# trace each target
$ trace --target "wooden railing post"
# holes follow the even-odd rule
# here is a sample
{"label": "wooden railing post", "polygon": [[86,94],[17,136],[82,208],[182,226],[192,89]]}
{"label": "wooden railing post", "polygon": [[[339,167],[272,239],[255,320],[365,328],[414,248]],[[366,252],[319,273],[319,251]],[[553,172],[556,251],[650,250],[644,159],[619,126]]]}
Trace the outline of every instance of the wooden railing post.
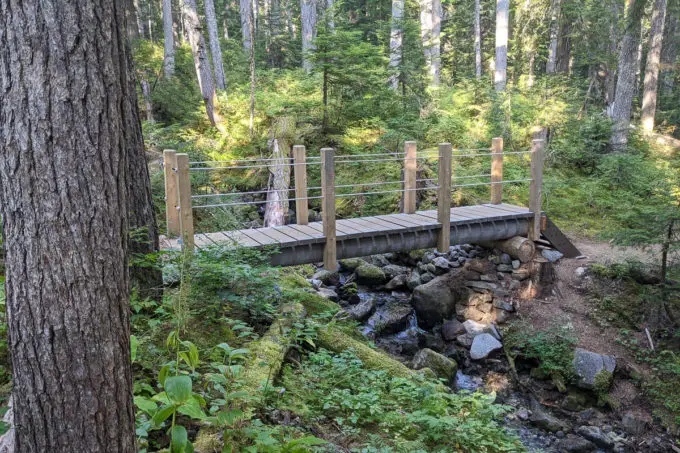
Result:
{"label": "wooden railing post", "polygon": [[492,143],[492,151],[491,176],[491,204],[500,204],[502,201],[503,185],[502,187],[503,175],[503,138],[493,138]]}
{"label": "wooden railing post", "polygon": [[189,166],[189,159],[187,154],[177,154],[177,168],[179,211],[180,228],[183,248],[190,250],[194,249],[194,230],[192,206],[190,177]]}
{"label": "wooden railing post", "polygon": [[404,145],[405,156],[404,161],[404,180],[403,209],[403,213],[408,214],[413,214],[416,210],[416,204],[417,170],[417,146],[415,141],[406,141]]}
{"label": "wooden railing post", "polygon": [[321,150],[322,173],[321,177],[322,193],[322,216],[323,232],[325,239],[324,253],[323,258],[324,268],[329,271],[334,272],[338,270],[336,243],[336,224],[335,201],[335,168],[334,166],[335,150],[331,148],[325,148]]}
{"label": "wooden railing post", "polygon": [[307,225],[309,216],[308,211],[308,203],[307,196],[308,192],[307,187],[306,150],[305,146],[299,145],[293,146],[294,166],[295,193],[296,203],[296,223],[299,225]]}
{"label": "wooden railing post", "polygon": [[445,253],[449,251],[450,243],[450,228],[451,206],[451,191],[452,169],[451,165],[452,153],[452,147],[450,143],[444,143],[439,145],[439,171],[438,182],[439,186],[438,193],[438,221],[441,225],[437,243],[438,252]]}
{"label": "wooden railing post", "polygon": [[535,241],[540,239],[541,231],[541,216],[542,194],[542,184],[544,163],[545,155],[544,150],[545,144],[545,140],[532,140],[531,168],[530,196],[529,209],[534,215],[529,226],[529,238]]}
{"label": "wooden railing post", "polygon": [[163,153],[163,161],[165,185],[166,219],[168,237],[176,237],[180,234],[179,215],[179,211],[177,177],[177,159],[175,150],[166,149]]}

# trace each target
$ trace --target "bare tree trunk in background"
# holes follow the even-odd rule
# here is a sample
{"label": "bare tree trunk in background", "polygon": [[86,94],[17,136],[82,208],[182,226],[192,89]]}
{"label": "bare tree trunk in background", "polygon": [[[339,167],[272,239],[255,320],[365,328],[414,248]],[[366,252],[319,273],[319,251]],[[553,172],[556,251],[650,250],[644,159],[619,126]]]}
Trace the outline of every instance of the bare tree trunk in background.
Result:
{"label": "bare tree trunk in background", "polygon": [[475,60],[475,69],[476,79],[480,81],[482,74],[482,61],[481,38],[481,4],[480,0],[475,0],[475,19],[474,30]]}
{"label": "bare tree trunk in background", "polygon": [[289,193],[291,170],[289,163],[289,155],[292,143],[295,138],[295,120],[290,117],[282,117],[275,120],[272,129],[269,143],[272,153],[273,160],[269,168],[270,172],[266,205],[264,217],[264,227],[285,225],[289,208]]}
{"label": "bare tree trunk in background", "polygon": [[229,4],[229,0],[225,0],[223,6],[224,13],[222,22],[223,26],[223,37],[225,40],[229,40],[229,28],[228,24]]}
{"label": "bare tree trunk in background", "polygon": [[622,41],[619,54],[617,74],[618,74],[614,101],[608,112],[613,122],[610,144],[612,151],[617,152],[625,151],[627,146],[632,106],[632,102],[635,95],[635,86],[637,55],[640,37],[641,23],[641,14],[635,11],[637,2],[642,0],[627,0],[626,17],[626,29]]}
{"label": "bare tree trunk in background", "polygon": [[638,42],[638,46],[636,56],[635,72],[634,85],[634,92],[636,96],[640,96],[640,86],[642,82],[642,76],[643,44],[645,32],[644,28],[641,27],[640,32],[640,36]]}
{"label": "bare tree trunk in background", "polygon": [[[609,44],[609,51],[612,55],[616,55],[619,41],[619,34],[617,24],[622,14],[620,7],[617,1],[611,0],[611,14],[610,31],[609,35],[610,39]],[[615,98],[616,84],[616,69],[612,63],[607,63],[605,79],[605,104],[608,113],[611,109]]]}
{"label": "bare tree trunk in background", "polygon": [[148,10],[147,26],[149,39],[152,43],[154,42],[153,27],[153,17],[154,19],[153,6],[152,8],[153,2],[150,0],[147,2]]}
{"label": "bare tree trunk in background", "polygon": [[205,40],[202,31],[202,27],[197,13],[196,0],[184,0],[183,16],[191,47],[199,85],[205,105],[207,115],[211,124],[214,126],[217,124],[215,110],[215,91],[210,64],[205,44]]}
{"label": "bare tree trunk in background", "polygon": [[507,82],[507,67],[509,20],[509,0],[497,0],[496,17],[496,28],[495,71],[494,82],[496,91],[505,91]]}
{"label": "bare tree trunk in background", "polygon": [[144,23],[143,22],[140,13],[139,0],[132,0],[133,4],[134,13],[134,17],[136,21],[138,32],[138,36],[141,37],[145,37]]}
{"label": "bare tree trunk in background", "polygon": [[12,365],[13,405],[17,453],[67,452],[137,452],[130,349],[128,250],[129,176],[127,171],[129,150],[127,113],[135,101],[125,40],[125,3],[102,0],[61,0],[58,7],[36,0],[0,3],[0,141],[0,192],[3,236],[6,253],[6,299],[8,319],[8,339]]}
{"label": "bare tree trunk in background", "polygon": [[251,47],[252,38],[253,34],[252,30],[255,27],[251,27],[252,5],[251,0],[240,0],[240,17],[242,36],[243,44],[245,53],[249,54]]}
{"label": "bare tree trunk in background", "polygon": [[151,92],[151,88],[149,82],[145,78],[141,78],[140,82],[145,108],[146,120],[150,122],[154,122],[153,112],[153,108]]}
{"label": "bare tree trunk in background", "polygon": [[649,132],[653,131],[657,102],[658,79],[659,73],[659,66],[663,42],[665,20],[667,4],[667,0],[655,0],[652,13],[651,24],[649,35],[649,47],[645,69],[643,95],[641,113],[641,121],[643,130]]}
{"label": "bare tree trunk in background", "polygon": [[[249,44],[249,59],[250,81],[250,106],[249,129],[249,134],[251,138],[254,136],[254,127],[255,105],[255,43],[254,39],[250,39]],[[252,8],[247,19],[247,24],[250,37],[255,35],[253,11]]]}
{"label": "bare tree trunk in background", "polygon": [[335,11],[334,0],[326,0],[326,14],[328,27],[331,33],[335,33]]}
{"label": "bare tree trunk in background", "polygon": [[561,0],[553,0],[551,7],[550,39],[548,50],[548,59],[546,65],[546,73],[553,75],[556,71],[557,51],[558,45],[558,39],[559,21],[561,5]]}
{"label": "bare tree trunk in background", "polygon": [[390,54],[389,67],[391,73],[389,77],[388,82],[393,90],[398,90],[400,75],[400,69],[402,60],[403,30],[403,26],[404,0],[392,0],[392,14],[390,40]]}
{"label": "bare tree trunk in background", "polygon": [[421,38],[431,86],[438,86],[440,82],[440,39],[442,10],[441,5],[441,0],[420,0],[420,8]]}
{"label": "bare tree trunk in background", "polygon": [[316,37],[317,32],[316,28],[317,22],[317,15],[316,0],[300,0],[302,31],[302,46],[303,58],[302,65],[305,72],[309,74],[313,68],[312,62],[309,58],[309,52],[314,51],[314,46],[313,41]]}
{"label": "bare tree trunk in background", "polygon": [[527,51],[528,67],[527,88],[531,89],[533,87],[535,80],[535,72],[534,68],[535,64],[535,59],[537,52],[533,45],[532,48]]}
{"label": "bare tree trunk in background", "polygon": [[669,4],[666,19],[664,43],[662,47],[660,71],[661,75],[660,77],[663,88],[664,95],[668,96],[672,95],[675,75],[675,63],[677,58],[679,42],[678,37],[678,33],[679,29],[678,25],[679,19],[677,14],[671,8],[671,4]]}
{"label": "bare tree trunk in background", "polygon": [[571,35],[572,19],[563,15],[560,22],[558,34],[558,43],[556,51],[556,65],[555,69],[557,73],[563,73],[567,74],[570,73],[571,65]]}
{"label": "bare tree trunk in background", "polygon": [[215,77],[216,88],[220,90],[226,90],[226,81],[222,53],[219,40],[219,35],[217,23],[217,19],[213,0],[204,0],[205,8],[206,20],[208,31],[210,47],[210,51],[213,63],[213,69]]}
{"label": "bare tree trunk in background", "polygon": [[130,0],[125,0],[126,10],[126,14],[127,34],[130,40],[134,41],[139,38],[139,29],[137,15],[136,5],[136,1]]}
{"label": "bare tree trunk in background", "polygon": [[170,79],[174,76],[175,68],[175,58],[174,35],[173,28],[172,5],[172,0],[163,0],[163,19],[164,41],[164,61],[163,65],[164,69],[164,75],[166,79]]}

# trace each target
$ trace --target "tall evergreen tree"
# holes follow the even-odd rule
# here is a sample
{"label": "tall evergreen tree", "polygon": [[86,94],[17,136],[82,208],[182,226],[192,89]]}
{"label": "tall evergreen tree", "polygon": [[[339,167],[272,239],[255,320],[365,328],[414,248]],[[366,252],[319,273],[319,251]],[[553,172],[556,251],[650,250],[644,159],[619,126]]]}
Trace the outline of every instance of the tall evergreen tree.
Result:
{"label": "tall evergreen tree", "polygon": [[651,20],[651,26],[649,34],[649,47],[645,69],[643,94],[641,116],[642,129],[650,133],[654,128],[654,122],[656,109],[660,59],[663,44],[664,28],[667,4],[667,0],[655,0]]}

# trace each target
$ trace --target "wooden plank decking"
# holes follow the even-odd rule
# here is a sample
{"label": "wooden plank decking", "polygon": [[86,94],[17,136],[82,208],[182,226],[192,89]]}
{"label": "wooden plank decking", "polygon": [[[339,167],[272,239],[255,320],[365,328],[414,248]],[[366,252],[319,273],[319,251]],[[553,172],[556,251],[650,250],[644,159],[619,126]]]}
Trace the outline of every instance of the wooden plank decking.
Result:
{"label": "wooden plank decking", "polygon": [[[264,247],[269,246],[290,247],[324,243],[322,222],[313,222],[306,225],[287,225],[279,227],[259,228],[225,232],[203,233],[195,235],[195,247],[202,248],[217,245],[236,245],[246,247]],[[437,220],[437,210],[418,211],[413,214],[393,214],[351,219],[340,219],[336,221],[337,241],[393,234],[406,233],[439,229],[441,225]],[[534,215],[529,209],[503,203],[451,208],[451,227],[475,223],[530,218]],[[161,236],[161,250],[180,250],[179,240]]]}

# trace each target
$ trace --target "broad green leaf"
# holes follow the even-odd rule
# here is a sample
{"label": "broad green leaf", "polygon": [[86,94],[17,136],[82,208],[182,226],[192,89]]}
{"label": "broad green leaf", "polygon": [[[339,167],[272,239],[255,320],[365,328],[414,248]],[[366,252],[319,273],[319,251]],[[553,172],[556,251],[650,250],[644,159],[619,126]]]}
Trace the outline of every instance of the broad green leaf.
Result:
{"label": "broad green leaf", "polygon": [[168,374],[170,370],[170,366],[169,365],[165,365],[160,369],[159,374],[158,380],[161,386],[165,387],[165,382]]}
{"label": "broad green leaf", "polygon": [[174,403],[179,404],[183,403],[188,400],[192,392],[192,379],[188,376],[180,375],[178,376],[171,376],[166,378],[165,383],[165,390],[168,396]]}
{"label": "broad green leaf", "polygon": [[173,406],[164,406],[153,416],[152,420],[155,426],[160,426],[166,419],[172,415],[175,409]]}
{"label": "broad green leaf", "polygon": [[171,453],[185,453],[188,442],[188,435],[185,427],[177,425],[171,428]]}
{"label": "broad green leaf", "polygon": [[157,406],[155,402],[145,397],[141,396],[134,396],[134,404],[142,411],[150,415],[155,413],[157,409]]}
{"label": "broad green leaf", "polygon": [[207,418],[207,416],[201,408],[200,402],[193,397],[187,401],[180,406],[177,410],[180,414],[186,415],[194,419],[203,420]]}

